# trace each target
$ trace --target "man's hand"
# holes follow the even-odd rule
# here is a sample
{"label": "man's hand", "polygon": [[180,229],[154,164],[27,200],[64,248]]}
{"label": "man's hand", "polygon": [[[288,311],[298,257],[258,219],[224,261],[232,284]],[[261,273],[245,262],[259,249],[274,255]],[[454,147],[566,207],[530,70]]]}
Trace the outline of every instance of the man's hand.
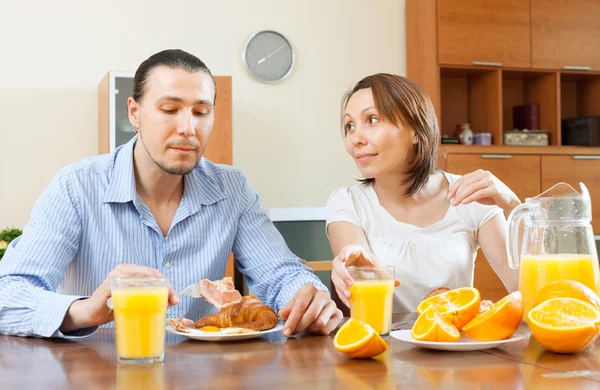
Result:
{"label": "man's hand", "polygon": [[[165,276],[156,269],[132,264],[119,264],[110,272],[102,284],[96,289],[91,297],[76,301],[70,306],[61,326],[60,331],[64,333],[70,332],[77,329],[103,325],[113,320],[113,311],[107,305],[107,301],[111,296],[110,285],[111,279],[119,277],[123,278],[130,277],[155,277],[160,278]],[[169,305],[177,305],[180,301],[173,287],[169,283]]]}
{"label": "man's hand", "polygon": [[302,286],[286,306],[280,310],[279,315],[282,319],[286,320],[284,327],[283,334],[287,336],[307,330],[307,331],[327,335],[333,331],[341,321],[343,317],[342,313],[336,306],[335,302],[331,300],[330,295],[327,291],[317,290],[315,286],[309,284]]}

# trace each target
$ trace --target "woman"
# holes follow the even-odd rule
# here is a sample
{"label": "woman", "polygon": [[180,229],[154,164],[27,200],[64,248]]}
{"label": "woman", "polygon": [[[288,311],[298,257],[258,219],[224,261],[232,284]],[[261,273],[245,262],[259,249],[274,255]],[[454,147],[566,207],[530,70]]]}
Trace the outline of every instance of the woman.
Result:
{"label": "woman", "polygon": [[344,97],[342,119],[346,150],[355,161],[364,179],[360,183],[335,190],[327,204],[327,232],[334,255],[332,278],[338,297],[348,306],[350,294],[348,288],[353,282],[345,268],[354,265],[382,264],[395,266],[397,280],[394,295],[394,312],[413,312],[428,292],[439,287],[455,288],[472,286],[476,253],[479,246],[509,292],[517,289],[517,274],[508,267],[505,247],[506,231],[505,215],[520,203],[518,197],[504,184],[489,172],[480,170],[461,177],[441,171],[435,171],[439,131],[432,103],[422,88],[404,77],[387,74],[376,74],[363,79]]}

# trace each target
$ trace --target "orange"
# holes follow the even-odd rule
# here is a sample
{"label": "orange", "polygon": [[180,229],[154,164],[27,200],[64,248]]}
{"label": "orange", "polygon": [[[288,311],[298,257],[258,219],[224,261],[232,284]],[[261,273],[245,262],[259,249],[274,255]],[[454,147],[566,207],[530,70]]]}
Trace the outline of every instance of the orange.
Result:
{"label": "orange", "polygon": [[454,342],[460,339],[460,334],[456,327],[450,323],[448,319],[438,312],[433,306],[429,306],[418,318],[412,329],[412,337],[417,340],[425,341],[448,342]]}
{"label": "orange", "polygon": [[386,351],[388,347],[386,343],[381,337],[370,325],[366,324],[359,320],[350,318],[338,331],[334,338],[334,347],[339,351],[353,358],[368,358],[376,356]]}
{"label": "orange", "polygon": [[478,341],[494,341],[507,339],[513,335],[520,325],[524,310],[521,292],[517,291],[508,295],[493,305],[488,309],[481,312],[473,319],[463,327],[463,330],[468,337]]}
{"label": "orange", "polygon": [[585,348],[594,341],[599,333],[600,317],[600,311],[594,306],[584,301],[572,298],[552,298],[533,308],[528,314],[528,324],[534,338],[545,348],[551,351],[561,353],[572,353],[577,352]]}
{"label": "orange", "polygon": [[553,298],[573,298],[582,300],[593,305],[600,310],[600,299],[596,293],[587,286],[579,282],[572,280],[558,280],[545,285],[537,294],[532,307],[534,307],[547,300]]}
{"label": "orange", "polygon": [[443,315],[460,331],[465,324],[475,317],[479,310],[481,298],[478,289],[471,287],[466,287],[448,291],[431,297],[422,301],[417,308],[418,313],[422,314],[432,305],[438,312]]}

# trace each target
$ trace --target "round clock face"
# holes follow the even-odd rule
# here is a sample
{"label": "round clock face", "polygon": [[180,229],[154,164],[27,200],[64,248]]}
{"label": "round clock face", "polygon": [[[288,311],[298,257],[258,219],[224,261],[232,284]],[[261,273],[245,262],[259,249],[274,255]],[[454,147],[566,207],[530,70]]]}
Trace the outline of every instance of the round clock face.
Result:
{"label": "round clock face", "polygon": [[246,43],[243,54],[243,59],[248,69],[253,76],[259,80],[267,83],[276,82],[286,78],[291,72],[294,62],[294,54],[291,46],[287,39],[282,35],[273,31],[260,31],[251,36]]}

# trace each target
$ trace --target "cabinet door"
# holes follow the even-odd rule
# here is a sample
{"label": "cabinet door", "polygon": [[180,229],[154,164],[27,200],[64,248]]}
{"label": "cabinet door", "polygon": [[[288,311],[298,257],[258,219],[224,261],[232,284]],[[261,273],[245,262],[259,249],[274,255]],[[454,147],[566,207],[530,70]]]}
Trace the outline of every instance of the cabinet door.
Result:
{"label": "cabinet door", "polygon": [[578,67],[588,67],[596,70],[600,69],[600,13],[600,0],[531,0],[531,23],[532,67],[556,69],[573,66]]}
{"label": "cabinet door", "polygon": [[[448,172],[456,174],[465,174],[480,169],[488,170],[513,190],[522,201],[527,197],[537,196],[541,191],[540,174],[540,156],[534,156],[454,154],[448,154],[446,160]],[[477,256],[474,277],[474,287],[478,288],[483,298],[496,301],[507,295],[507,291],[501,281],[495,273],[480,249]]]}
{"label": "cabinet door", "polygon": [[459,174],[463,175],[474,171],[478,169],[488,170],[515,192],[522,202],[527,197],[532,197],[540,194],[541,190],[540,175],[540,156],[520,155],[499,155],[493,154],[487,155],[465,154],[448,154],[446,161],[446,166],[449,173]]}
{"label": "cabinet door", "polygon": [[481,62],[486,63],[496,63],[501,66],[531,68],[530,17],[529,0],[438,0],[438,63],[445,64],[474,65]]}
{"label": "cabinet door", "polygon": [[583,182],[589,190],[592,202],[592,224],[595,234],[600,234],[600,156],[542,156],[542,188],[545,190],[560,182],[566,182],[578,191],[580,191],[579,182]]}

